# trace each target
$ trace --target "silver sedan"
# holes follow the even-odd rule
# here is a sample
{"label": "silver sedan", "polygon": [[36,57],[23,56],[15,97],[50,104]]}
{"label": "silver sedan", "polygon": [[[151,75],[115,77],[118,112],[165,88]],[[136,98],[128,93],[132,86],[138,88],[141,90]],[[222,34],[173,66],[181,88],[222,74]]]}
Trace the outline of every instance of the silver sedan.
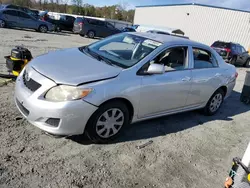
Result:
{"label": "silver sedan", "polygon": [[85,132],[92,141],[99,143],[104,143],[116,137],[121,130],[131,123],[176,113],[198,109],[202,109],[206,115],[212,115],[216,113],[225,99],[229,96],[235,85],[237,74],[235,67],[225,63],[221,57],[212,49],[205,45],[178,37],[147,33],[122,33],[104,39],[88,46],[77,48],[61,50],[40,56],[31,61],[23,70],[16,81],[15,94],[15,100],[17,107],[24,117],[32,124],[49,133],[62,136],[83,134]]}

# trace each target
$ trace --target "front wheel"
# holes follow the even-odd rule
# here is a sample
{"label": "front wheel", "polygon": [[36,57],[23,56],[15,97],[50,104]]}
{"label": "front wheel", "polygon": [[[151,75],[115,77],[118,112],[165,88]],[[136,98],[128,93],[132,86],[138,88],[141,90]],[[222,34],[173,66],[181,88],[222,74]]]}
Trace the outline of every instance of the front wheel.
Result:
{"label": "front wheel", "polygon": [[114,101],[114,102],[107,103],[101,106],[92,116],[89,120],[85,131],[86,134],[89,138],[91,140],[95,143],[106,143],[112,140],[118,136],[121,132],[124,127],[129,124],[129,112],[127,106],[123,103],[118,101]]}
{"label": "front wheel", "polygon": [[6,24],[4,20],[0,20],[0,28],[5,28],[6,26]]}
{"label": "front wheel", "polygon": [[245,67],[250,68],[250,59],[248,59],[245,64]]}
{"label": "front wheel", "polygon": [[44,25],[41,25],[38,30],[39,30],[39,32],[43,33],[47,33],[48,29],[48,27]]}
{"label": "front wheel", "polygon": [[224,100],[225,93],[224,92],[222,89],[218,89],[212,96],[209,100],[205,108],[204,109],[204,114],[210,116],[216,114],[219,109],[221,106]]}
{"label": "front wheel", "polygon": [[95,36],[95,32],[93,31],[89,31],[87,34],[88,37],[90,38],[94,38]]}
{"label": "front wheel", "polygon": [[56,32],[61,32],[61,28],[58,26],[56,26]]}

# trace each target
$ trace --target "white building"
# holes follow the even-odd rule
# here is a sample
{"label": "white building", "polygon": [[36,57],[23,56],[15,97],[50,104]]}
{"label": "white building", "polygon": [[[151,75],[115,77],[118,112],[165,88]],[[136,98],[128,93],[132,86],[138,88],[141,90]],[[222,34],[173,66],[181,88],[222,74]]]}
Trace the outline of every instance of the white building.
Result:
{"label": "white building", "polygon": [[136,7],[135,15],[134,20],[134,24],[150,25],[155,26],[175,28],[181,29],[190,39],[201,42],[205,44],[210,45],[217,40],[240,43],[242,45],[248,50],[250,47],[250,11],[245,11],[212,6],[205,5],[193,3],[187,4],[158,5],[152,6],[140,6]]}

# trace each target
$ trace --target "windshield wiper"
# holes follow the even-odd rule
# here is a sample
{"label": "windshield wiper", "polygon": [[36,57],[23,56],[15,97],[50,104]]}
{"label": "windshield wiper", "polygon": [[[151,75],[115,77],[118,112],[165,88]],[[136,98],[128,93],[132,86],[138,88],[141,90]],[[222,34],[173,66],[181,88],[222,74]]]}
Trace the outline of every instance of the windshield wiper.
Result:
{"label": "windshield wiper", "polygon": [[109,59],[102,56],[94,52],[87,47],[84,48],[87,52],[88,53],[93,57],[100,61],[102,61],[112,66],[114,66],[114,65]]}

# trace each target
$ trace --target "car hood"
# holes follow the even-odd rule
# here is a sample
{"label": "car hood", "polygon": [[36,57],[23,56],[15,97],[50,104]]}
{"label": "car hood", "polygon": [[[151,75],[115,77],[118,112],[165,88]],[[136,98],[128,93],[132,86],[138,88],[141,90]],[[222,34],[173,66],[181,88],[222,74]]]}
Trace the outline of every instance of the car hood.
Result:
{"label": "car hood", "polygon": [[59,84],[76,85],[84,84],[84,83],[97,81],[112,78],[117,76],[121,72],[122,68],[116,67],[109,65],[104,62],[99,61],[87,55],[82,52],[77,48],[60,50],[43,55],[39,56],[34,59],[28,64],[32,67],[38,72],[54,81]]}

